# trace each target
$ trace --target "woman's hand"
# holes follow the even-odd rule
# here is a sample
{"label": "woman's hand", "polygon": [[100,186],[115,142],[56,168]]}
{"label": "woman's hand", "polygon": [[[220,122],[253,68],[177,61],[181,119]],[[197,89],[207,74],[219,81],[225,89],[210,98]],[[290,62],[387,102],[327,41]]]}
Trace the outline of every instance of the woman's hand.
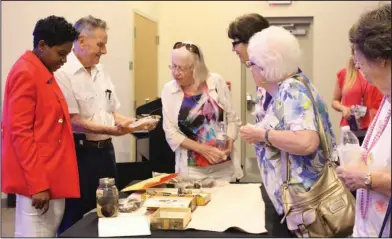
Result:
{"label": "woman's hand", "polygon": [[227,156],[224,151],[218,149],[218,148],[208,145],[203,144],[201,148],[201,150],[199,150],[199,154],[200,154],[212,164],[216,164],[226,160]]}
{"label": "woman's hand", "polygon": [[361,188],[366,188],[365,182],[365,178],[368,172],[368,168],[365,164],[365,163],[361,161],[361,162],[358,166],[354,167],[348,167],[346,168],[339,166],[336,170],[338,176],[350,191],[354,191]]}
{"label": "woman's hand", "polygon": [[264,139],[265,129],[257,128],[249,124],[248,125],[242,126],[240,129],[240,134],[241,138],[249,144],[253,144],[259,142],[264,142]]}
{"label": "woman's hand", "polygon": [[343,106],[342,112],[342,116],[347,120],[352,116],[351,108],[349,107]]}

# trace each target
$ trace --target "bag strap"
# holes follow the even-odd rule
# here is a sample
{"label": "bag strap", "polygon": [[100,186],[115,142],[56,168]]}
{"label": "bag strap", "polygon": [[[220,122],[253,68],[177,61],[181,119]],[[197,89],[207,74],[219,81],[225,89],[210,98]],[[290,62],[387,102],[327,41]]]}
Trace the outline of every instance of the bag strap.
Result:
{"label": "bag strap", "polygon": [[[318,130],[320,139],[320,143],[326,160],[330,161],[331,155],[326,135],[321,116],[311,90],[309,86],[302,76],[300,74],[296,74],[291,77],[301,82],[306,88],[309,93],[309,96],[313,106],[316,112],[316,118],[318,125]],[[282,168],[283,183],[287,183],[287,185],[290,181],[290,170],[288,154],[289,153],[281,151],[281,158],[282,166],[286,166],[285,170]],[[283,175],[286,174],[285,176]]]}
{"label": "bag strap", "polygon": [[297,74],[293,76],[293,77],[301,82],[307,89],[309,93],[309,95],[313,105],[316,112],[316,117],[318,124],[318,129],[319,133],[320,141],[321,146],[326,160],[330,161],[331,157],[330,148],[329,150],[328,143],[322,119],[320,114],[316,103],[311,90],[309,86],[302,76],[298,74]]}
{"label": "bag strap", "polygon": [[[385,228],[386,224],[388,220],[389,218],[390,220],[391,209],[392,205],[391,204],[392,198],[390,198],[388,206],[385,217],[384,218],[382,226],[378,237],[381,238],[382,238],[383,232]],[[392,233],[391,233],[392,231],[390,227],[389,238],[391,238],[392,237]]]}

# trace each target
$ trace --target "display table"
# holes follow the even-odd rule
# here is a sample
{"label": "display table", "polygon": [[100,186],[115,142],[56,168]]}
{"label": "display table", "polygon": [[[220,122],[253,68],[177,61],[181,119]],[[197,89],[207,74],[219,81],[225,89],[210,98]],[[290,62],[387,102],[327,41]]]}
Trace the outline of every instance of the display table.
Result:
{"label": "display table", "polygon": [[[231,228],[223,232],[202,231],[190,229],[183,231],[173,231],[155,230],[151,230],[151,235],[144,237],[169,238],[185,238],[183,237],[200,238],[206,237],[213,238],[252,237],[252,238],[267,237],[274,237],[274,233],[254,234],[247,233],[233,228]],[[83,219],[78,222],[58,237],[98,237],[98,219],[95,211],[90,213],[86,215]],[[266,202],[266,195],[262,195],[265,203],[265,222],[267,230],[271,231],[277,231],[282,232],[287,231],[286,225],[281,225],[271,218],[276,217],[272,214],[275,210],[270,202]],[[262,190],[262,194],[266,194],[264,190]],[[271,225],[272,222],[276,225]],[[273,230],[268,229],[273,227]],[[259,215],[262,217],[264,215]]]}

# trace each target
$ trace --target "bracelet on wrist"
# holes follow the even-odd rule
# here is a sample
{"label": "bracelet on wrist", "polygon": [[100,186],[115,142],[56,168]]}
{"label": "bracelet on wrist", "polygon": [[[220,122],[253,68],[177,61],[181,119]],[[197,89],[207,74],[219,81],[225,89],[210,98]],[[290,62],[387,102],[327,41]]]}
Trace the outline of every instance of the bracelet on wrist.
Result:
{"label": "bracelet on wrist", "polygon": [[271,129],[269,129],[265,131],[264,137],[264,141],[267,146],[271,147],[272,145],[269,140],[268,137],[270,130]]}

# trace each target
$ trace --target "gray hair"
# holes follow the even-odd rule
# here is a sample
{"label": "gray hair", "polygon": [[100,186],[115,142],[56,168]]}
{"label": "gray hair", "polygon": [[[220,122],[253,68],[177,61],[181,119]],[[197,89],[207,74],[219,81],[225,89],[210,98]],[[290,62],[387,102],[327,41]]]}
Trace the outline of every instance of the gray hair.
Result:
{"label": "gray hair", "polygon": [[199,52],[199,56],[197,56],[197,54],[192,53],[188,51],[191,57],[193,66],[194,66],[193,73],[193,77],[197,86],[201,85],[203,83],[209,78],[210,74],[210,73],[206,65],[204,60],[204,56],[200,47],[196,44],[190,41],[183,41],[183,43],[193,44],[194,45],[198,48]]}
{"label": "gray hair", "polygon": [[89,15],[78,20],[74,25],[74,26],[76,30],[79,34],[85,33],[86,34],[91,34],[92,31],[98,28],[103,28],[101,29],[107,30],[107,24],[104,20],[97,18],[96,18],[91,15]]}
{"label": "gray hair", "polygon": [[209,78],[210,74],[210,73],[206,65],[204,60],[204,56],[201,49],[198,45],[194,44],[199,50],[199,54],[200,54],[198,58],[194,59],[194,67],[193,76],[196,82],[195,82],[197,86],[201,85],[204,82]]}

